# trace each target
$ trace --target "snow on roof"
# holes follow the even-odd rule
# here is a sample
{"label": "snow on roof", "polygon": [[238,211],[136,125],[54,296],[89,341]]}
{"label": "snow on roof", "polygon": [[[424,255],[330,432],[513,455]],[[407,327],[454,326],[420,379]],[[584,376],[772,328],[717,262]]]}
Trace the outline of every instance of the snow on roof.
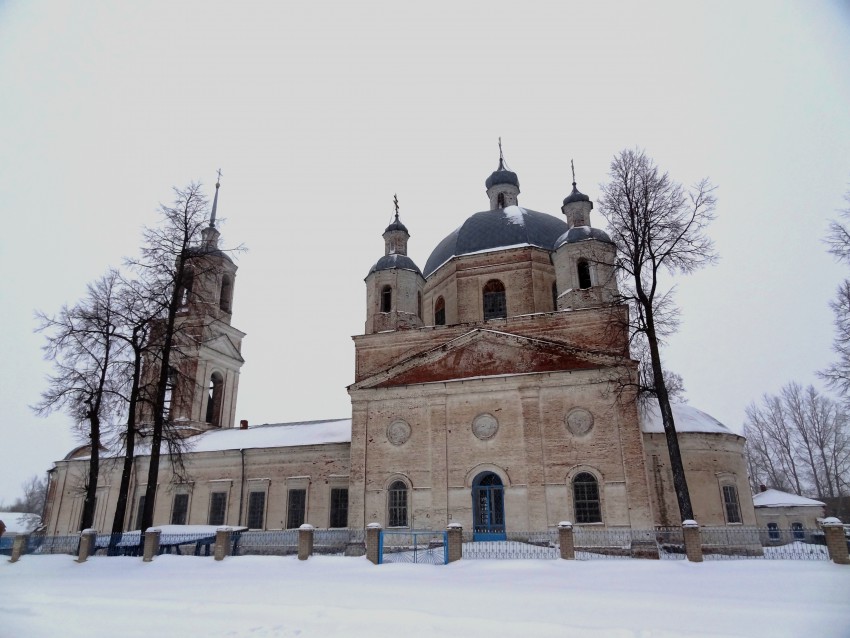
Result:
{"label": "snow on roof", "polygon": [[5,534],[24,534],[32,532],[40,523],[40,518],[37,514],[18,512],[0,512],[0,518],[6,526]]}
{"label": "snow on roof", "polygon": [[347,443],[351,441],[351,419],[340,419],[276,424],[266,424],[250,427],[246,430],[231,428],[203,433],[191,439],[190,452],[206,452],[237,449],[287,447],[334,443]]}
{"label": "snow on roof", "polygon": [[774,507],[801,506],[812,507],[825,505],[823,502],[774,489],[769,489],[753,495],[753,502],[755,507]]}
{"label": "snow on roof", "polygon": [[[682,433],[688,432],[734,434],[731,430],[710,415],[684,403],[671,403],[676,431]],[[664,431],[658,403],[654,400],[646,404],[644,408],[639,410],[639,417],[642,433],[663,433]]]}

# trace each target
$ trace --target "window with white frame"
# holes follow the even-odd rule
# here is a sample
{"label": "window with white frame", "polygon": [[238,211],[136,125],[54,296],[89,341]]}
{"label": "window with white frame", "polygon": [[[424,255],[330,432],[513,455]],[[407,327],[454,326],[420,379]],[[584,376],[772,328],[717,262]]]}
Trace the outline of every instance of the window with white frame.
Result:
{"label": "window with white frame", "polygon": [[213,525],[224,525],[225,523],[227,500],[227,491],[219,491],[210,493],[210,499],[208,520],[208,524]]}
{"label": "window with white frame", "polygon": [[265,491],[249,491],[247,526],[251,529],[264,529],[265,502],[266,495]]}
{"label": "window with white frame", "polygon": [[179,493],[174,495],[173,505],[172,503],[171,524],[174,525],[184,525],[187,523],[187,519],[189,500],[189,495],[186,493]]}

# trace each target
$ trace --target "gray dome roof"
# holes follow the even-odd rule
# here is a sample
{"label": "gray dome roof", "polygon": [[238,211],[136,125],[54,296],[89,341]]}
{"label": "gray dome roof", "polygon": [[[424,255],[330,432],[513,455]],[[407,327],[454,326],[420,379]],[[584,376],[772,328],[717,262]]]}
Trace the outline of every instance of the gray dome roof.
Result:
{"label": "gray dome roof", "polygon": [[403,231],[409,235],[409,232],[405,225],[399,221],[397,216],[394,221],[385,229],[384,233],[394,231]]}
{"label": "gray dome roof", "polygon": [[518,188],[519,188],[519,182],[517,173],[500,168],[492,173],[485,181],[485,185],[486,189],[490,189],[492,186],[500,184],[511,184]]}
{"label": "gray dome roof", "polygon": [[567,224],[563,220],[547,214],[530,210],[517,206],[510,206],[504,209],[498,209],[475,213],[458,228],[441,241],[433,251],[427,261],[424,271],[426,278],[452,257],[487,250],[520,245],[531,245],[553,251],[556,240],[567,231]]}
{"label": "gray dome roof", "polygon": [[614,243],[607,234],[606,232],[601,229],[588,226],[577,226],[570,229],[565,233],[559,237],[555,243],[555,249],[565,244],[578,242],[593,239],[610,244]]}
{"label": "gray dome roof", "polygon": [[582,193],[577,189],[575,181],[572,185],[573,187],[572,192],[563,200],[563,204],[566,205],[575,202],[586,201],[590,201],[590,197]]}
{"label": "gray dome roof", "polygon": [[412,259],[405,255],[397,254],[392,254],[381,257],[372,267],[367,276],[375,272],[380,271],[394,269],[410,270],[421,275],[421,272]]}

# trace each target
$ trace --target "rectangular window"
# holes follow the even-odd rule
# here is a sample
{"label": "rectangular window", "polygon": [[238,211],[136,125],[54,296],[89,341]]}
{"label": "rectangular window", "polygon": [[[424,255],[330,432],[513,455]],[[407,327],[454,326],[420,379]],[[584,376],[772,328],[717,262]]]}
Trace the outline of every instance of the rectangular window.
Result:
{"label": "rectangular window", "polygon": [[483,297],[484,315],[485,320],[497,318],[506,318],[507,316],[505,291],[485,292]]}
{"label": "rectangular window", "polygon": [[210,501],[208,523],[210,525],[224,525],[225,523],[227,496],[227,492],[213,492],[210,496]]}
{"label": "rectangular window", "polygon": [[136,518],[135,523],[135,528],[141,529],[141,525],[145,506],[145,494],[142,494],[138,500],[138,506]]}
{"label": "rectangular window", "polygon": [[264,529],[265,492],[255,491],[251,491],[249,495],[248,513],[247,526],[252,529]]}
{"label": "rectangular window", "polygon": [[731,485],[724,485],[722,489],[723,491],[724,505],[727,519],[727,523],[742,523],[738,501],[738,496],[736,487]]}
{"label": "rectangular window", "polygon": [[288,494],[287,521],[287,529],[299,528],[305,522],[306,502],[306,489],[289,489]]}
{"label": "rectangular window", "polygon": [[333,488],[331,491],[330,514],[330,522],[329,527],[334,528],[343,528],[347,527],[348,503],[348,488]]}
{"label": "rectangular window", "polygon": [[171,525],[186,525],[189,499],[189,494],[175,494],[172,508],[171,521]]}

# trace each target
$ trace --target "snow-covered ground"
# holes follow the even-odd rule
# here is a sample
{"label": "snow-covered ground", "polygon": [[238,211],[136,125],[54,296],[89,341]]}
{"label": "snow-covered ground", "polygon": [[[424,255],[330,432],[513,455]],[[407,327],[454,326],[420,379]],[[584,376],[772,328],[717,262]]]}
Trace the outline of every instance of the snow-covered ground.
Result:
{"label": "snow-covered ground", "polygon": [[446,566],[400,564],[373,566],[363,558],[313,557],[303,563],[292,557],[238,557],[218,563],[209,558],[164,555],[147,564],[136,558],[96,557],[81,565],[68,556],[24,556],[16,565],[0,558],[0,636],[25,638],[142,636],[150,637],[328,637],[493,637],[518,636],[522,638],[732,636],[815,636],[822,638],[850,636],[850,567],[819,561],[734,561],[693,564],[686,561],[625,560],[621,561],[462,561]]}

